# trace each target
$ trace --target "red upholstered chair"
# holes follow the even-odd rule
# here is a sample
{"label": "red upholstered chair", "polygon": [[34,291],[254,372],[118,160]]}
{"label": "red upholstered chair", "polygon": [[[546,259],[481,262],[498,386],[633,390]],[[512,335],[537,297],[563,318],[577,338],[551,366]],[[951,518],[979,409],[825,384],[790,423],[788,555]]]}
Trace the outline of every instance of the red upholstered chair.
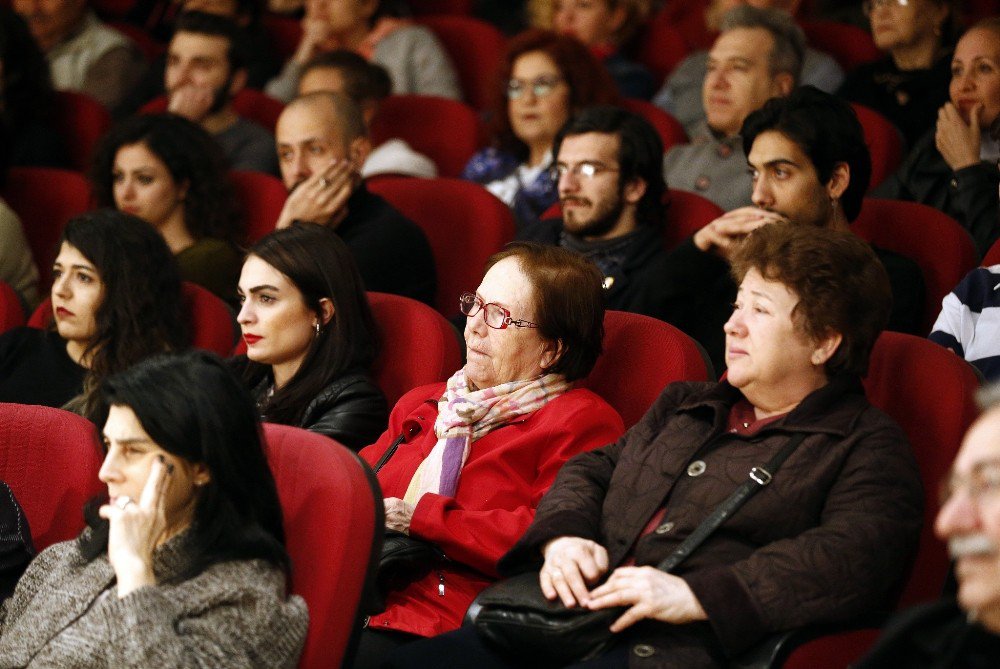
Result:
{"label": "red upholstered chair", "polygon": [[[184,303],[191,335],[191,346],[210,351],[224,357],[230,355],[236,338],[233,316],[224,302],[214,294],[199,285],[189,282],[183,282],[182,287]],[[42,329],[48,326],[52,318],[52,310],[50,298],[46,297],[27,321],[29,326]]]}
{"label": "red upholstered chair", "polygon": [[87,501],[107,491],[98,478],[98,472],[103,458],[94,425],[80,416],[58,409],[40,406],[0,403],[0,478],[8,484],[25,511],[35,546],[40,551],[54,543],[75,538],[84,527],[82,508]]}
{"label": "red upholstered chair", "polygon": [[445,380],[458,370],[462,363],[457,331],[438,313],[424,304],[412,299],[384,293],[368,292],[369,301],[381,338],[381,354],[372,367],[373,377],[385,396],[391,408],[403,394],[416,387]]}
{"label": "red upholstered chair", "polygon": [[373,147],[393,138],[403,139],[415,150],[429,157],[436,163],[441,177],[458,177],[465,165],[478,148],[482,134],[478,117],[475,111],[464,103],[438,97],[414,95],[394,95],[383,100],[372,123],[371,134]]}
{"label": "red upholstered chair", "polygon": [[875,45],[869,32],[859,27],[841,22],[824,20],[798,21],[806,36],[808,44],[817,50],[827,53],[835,59],[845,71],[850,71],[862,64],[877,60],[883,56]]}
{"label": "red upholstered chair", "polygon": [[301,22],[297,19],[269,13],[265,13],[262,18],[262,24],[268,35],[270,43],[278,56],[287,61],[296,51],[302,36]]}
{"label": "red upholstered chair", "polygon": [[[257,90],[244,87],[233,99],[233,107],[237,114],[260,125],[273,134],[278,119],[284,108],[284,103]],[[140,108],[139,113],[144,114],[163,113],[167,111],[168,99],[166,95],[161,95],[148,102]]]}
{"label": "red upholstered chair", "polygon": [[682,6],[686,3],[670,2],[652,18],[638,38],[637,60],[649,68],[658,84],[662,84],[684,58],[688,55],[689,47],[671,12],[672,7]]}
{"label": "red upholstered chair", "polygon": [[6,282],[0,281],[0,334],[14,328],[24,325],[25,321],[25,317],[24,310],[19,297],[12,287]]}
{"label": "red upholstered chair", "polygon": [[472,14],[473,8],[473,0],[410,0],[410,5],[415,15],[439,15],[446,14],[451,15],[468,16]]}
{"label": "red upholstered chair", "polygon": [[443,45],[455,66],[466,102],[479,111],[489,108],[494,94],[495,78],[506,49],[506,38],[497,28],[486,22],[466,16],[420,16],[417,21],[433,31]]}
{"label": "red upholstered chair", "polygon": [[[167,49],[166,45],[156,40],[147,32],[141,28],[133,24],[122,21],[111,21],[108,25],[118,31],[126,35],[136,44],[147,63],[154,63]],[[132,0],[125,0],[131,4]]]}
{"label": "red upholstered chair", "polygon": [[595,366],[582,385],[598,394],[616,409],[628,428],[635,424],[646,412],[667,384],[676,381],[709,381],[709,374],[704,359],[694,341],[672,325],[651,317],[638,314],[609,310],[604,317],[605,330],[604,349]]}
{"label": "red upholstered chair", "polygon": [[[924,519],[916,562],[902,593],[898,608],[908,607],[917,603],[936,599],[941,593],[949,563],[945,545],[933,535],[933,523],[938,511],[938,485],[951,466],[964,434],[976,415],[974,396],[979,382],[970,365],[949,351],[925,339],[894,332],[884,332],[876,343],[864,386],[870,402],[896,420],[907,434],[920,469],[924,487],[925,503]],[[861,657],[878,635],[878,630],[865,629],[842,632],[810,641],[793,650],[787,647],[775,665],[788,669],[841,669]]]}
{"label": "red upholstered chair", "polygon": [[100,140],[111,126],[112,120],[109,112],[101,103],[85,94],[72,91],[56,91],[55,127],[68,151],[71,166],[77,171],[85,173],[90,169],[91,159]]}
{"label": "red upholstered chair", "polygon": [[984,257],[981,264],[983,266],[989,266],[997,264],[1000,264],[1000,240],[999,240],[993,244]]}
{"label": "red upholstered chair", "polygon": [[370,586],[381,545],[384,516],[381,495],[377,482],[367,467],[352,452],[327,437],[291,426],[265,424],[263,429],[268,460],[275,479],[282,510],[287,549],[292,561],[291,590],[305,599],[309,610],[309,627],[299,669],[325,669],[347,665],[356,644],[362,621],[361,603]]}
{"label": "red upholstered chair", "polygon": [[669,113],[644,100],[629,98],[624,98],[621,102],[621,106],[628,110],[641,116],[655,128],[663,143],[665,152],[676,145],[688,143],[689,139],[682,124]]}
{"label": "red upholstered chair", "polygon": [[509,208],[480,185],[456,179],[379,178],[371,181],[368,186],[371,191],[383,197],[420,227],[426,235],[434,257],[438,283],[435,307],[448,318],[458,312],[458,297],[462,292],[474,289],[480,283],[486,259],[514,238],[513,217]]}
{"label": "red upholstered chair", "polygon": [[91,191],[89,182],[84,176],[76,172],[51,168],[31,167],[16,167],[9,170],[7,181],[2,191],[3,197],[20,218],[40,274],[40,285],[48,286],[51,280],[51,267],[57,253],[56,244],[66,223],[73,217],[91,209]]}
{"label": "red upholstered chair", "polygon": [[869,187],[869,191],[878,186],[896,170],[902,161],[904,150],[904,143],[901,133],[889,120],[879,113],[865,106],[855,103],[850,104],[854,110],[863,129],[865,140],[871,154],[872,172]]}
{"label": "red upholstered chair", "polygon": [[247,240],[252,244],[273,231],[287,197],[287,192],[281,180],[271,175],[261,172],[242,170],[230,170],[229,175],[239,199],[240,209],[244,218]]}
{"label": "red upholstered chair", "polygon": [[928,206],[918,203],[871,198],[865,198],[859,218],[850,226],[854,232],[874,245],[910,258],[919,265],[923,275],[926,291],[924,318],[925,331],[929,333],[940,310],[941,301],[977,263],[977,255],[968,233],[955,221],[945,214]]}
{"label": "red upholstered chair", "polygon": [[669,188],[667,194],[668,206],[664,231],[664,242],[669,249],[674,247],[709,223],[725,213],[723,209],[711,201],[695,193]]}

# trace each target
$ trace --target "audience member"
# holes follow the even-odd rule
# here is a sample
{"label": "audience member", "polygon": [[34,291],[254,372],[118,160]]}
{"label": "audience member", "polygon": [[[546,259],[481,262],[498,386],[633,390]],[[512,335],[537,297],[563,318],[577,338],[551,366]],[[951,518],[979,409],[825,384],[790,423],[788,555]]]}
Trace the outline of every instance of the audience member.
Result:
{"label": "audience member", "polygon": [[7,483],[0,479],[0,605],[12,594],[19,579],[35,555],[35,551],[27,520],[21,507]]}
{"label": "audience member", "polygon": [[55,325],[52,329],[16,328],[0,336],[0,401],[63,407],[93,418],[96,385],[106,376],[125,369],[151,354],[184,348],[188,340],[182,312],[181,284],[176,263],[161,236],[141,219],[106,208],[74,218],[65,227],[53,268],[51,305]]}
{"label": "audience member", "polygon": [[360,277],[349,250],[334,232],[316,224],[302,223],[274,232],[258,242],[249,251],[241,274],[239,292],[242,307],[237,317],[248,352],[233,362],[250,388],[263,421],[295,425],[330,437],[355,450],[374,442],[387,426],[388,410],[385,398],[370,376],[370,369],[379,349],[378,336]]}
{"label": "audience member", "polygon": [[99,101],[110,110],[114,110],[123,99],[130,87],[139,80],[145,67],[145,62],[138,48],[128,37],[104,24],[90,8],[87,0],[13,0],[11,6],[26,21],[33,37],[48,59],[53,85],[58,90],[70,90],[82,92]]}
{"label": "audience member", "polygon": [[[633,656],[648,658],[648,666],[693,669],[723,666],[767,635],[817,623],[847,622],[889,607],[916,551],[922,515],[921,477],[902,429],[867,402],[861,382],[891,298],[885,271],[868,245],[849,232],[780,223],[756,229],[734,253],[732,274],[741,286],[726,326],[728,377],[722,382],[670,383],[640,423],[614,444],[570,459],[540,503],[530,528],[496,566],[502,576],[534,571],[546,598],[594,610],[623,606],[627,609],[610,627],[617,641],[590,666],[628,667]],[[493,669],[522,666],[523,659],[491,649],[469,628],[403,649],[386,666]],[[748,472],[769,470],[769,481],[669,574],[656,568],[733,492]],[[765,462],[793,448],[780,470]]]}
{"label": "audience member", "polygon": [[381,667],[381,660],[393,647],[458,628],[469,604],[478,592],[496,578],[496,561],[529,526],[537,503],[569,457],[615,440],[624,431],[620,418],[610,406],[590,391],[573,387],[573,382],[588,375],[601,350],[604,311],[598,272],[590,263],[564,249],[518,243],[491,257],[479,288],[460,297],[461,311],[468,317],[464,328],[469,361],[446,382],[420,387],[403,396],[391,413],[388,432],[360,454],[371,465],[396,448],[378,472],[386,507],[386,528],[433,543],[450,559],[431,565],[427,574],[388,594],[385,611],[372,617],[363,632],[353,669]]}
{"label": "audience member", "polygon": [[[846,230],[859,214],[871,172],[871,161],[860,124],[847,102],[808,86],[797,89],[785,98],[775,98],[748,116],[741,131],[753,183],[752,206],[733,210],[712,222],[675,250],[675,261],[689,263],[691,279],[701,286],[691,313],[699,317],[690,323],[688,332],[702,343],[718,366],[723,343],[715,332],[725,318],[726,305],[731,301],[734,287],[726,275],[725,263],[712,255],[726,257],[734,245],[755,227],[783,220],[811,228]],[[916,334],[921,326],[924,303],[924,282],[919,268],[913,260],[877,247],[874,252],[886,268],[893,296],[888,328]]]}
{"label": "audience member", "polygon": [[269,94],[287,102],[295,96],[301,69],[307,62],[320,53],[341,49],[354,51],[386,69],[391,76],[393,93],[439,96],[459,100],[462,95],[456,71],[444,47],[429,29],[414,23],[405,16],[408,12],[400,0],[308,0],[305,4],[305,16],[302,20],[302,37],[297,49],[280,74],[267,85],[266,90]]}
{"label": "audience member", "polygon": [[974,365],[988,381],[1000,381],[1000,291],[1000,265],[974,269],[966,275],[956,288],[942,300],[942,309],[928,338],[953,351]]}
{"label": "audience member", "polygon": [[[319,54],[303,66],[298,87],[299,96],[322,91],[348,95],[360,108],[370,135],[371,126],[382,102],[391,92],[391,81],[385,68],[366,60],[361,56],[348,50],[336,50],[328,53]],[[391,138],[372,148],[361,169],[361,177],[366,178],[380,174],[433,178],[437,176],[437,166],[430,158],[417,152],[401,138]]]}
{"label": "audience member", "polygon": [[436,289],[434,260],[423,232],[382,198],[369,192],[358,173],[371,150],[361,109],[346,95],[320,92],[300,97],[288,105],[279,119],[277,127],[278,156],[283,180],[290,193],[275,227],[286,227],[295,221],[319,223],[334,229],[352,252],[367,290],[394,293],[432,304]]}
{"label": "audience member", "polygon": [[500,69],[495,106],[491,114],[492,135],[491,146],[475,154],[463,171],[463,178],[482,184],[512,209],[519,233],[536,225],[542,213],[557,201],[557,187],[551,173],[553,142],[558,131],[575,112],[592,105],[614,103],[617,98],[613,82],[592,54],[578,40],[548,31],[530,30],[512,39]]}
{"label": "audience member", "polygon": [[227,18],[200,12],[184,12],[178,21],[174,36],[169,44],[164,84],[169,97],[168,110],[201,125],[222,147],[233,169],[253,170],[278,174],[274,153],[274,139],[268,130],[254,122],[239,116],[233,107],[233,99],[246,85],[247,76],[244,38],[236,24]]}
{"label": "audience member", "polygon": [[57,99],[51,85],[48,62],[36,43],[21,17],[6,7],[0,7],[0,164],[19,166],[65,167],[69,164],[66,149],[56,129]]}
{"label": "audience member", "polygon": [[838,94],[845,99],[870,107],[890,120],[902,133],[908,145],[912,146],[935,125],[939,109],[948,101],[948,96],[956,5],[955,0],[874,0],[867,4],[870,27],[876,45],[886,56],[879,61],[862,64],[848,74]]}
{"label": "audience member", "polygon": [[559,33],[572,36],[583,42],[604,65],[615,82],[622,97],[649,99],[655,90],[653,75],[645,66],[626,57],[621,50],[643,26],[651,12],[651,0],[530,0],[527,8],[531,25],[537,28],[554,30]]}
{"label": "audience member", "polygon": [[247,392],[217,358],[202,352],[157,356],[102,382],[100,389],[105,456],[99,478],[107,487],[107,498],[88,507],[88,526],[78,538],[50,546],[33,561],[6,607],[0,625],[0,656],[14,663],[94,669],[131,666],[172,667],[210,664],[222,668],[295,668],[309,626],[306,605],[299,596],[288,596],[289,557],[285,549],[281,510],[275,484],[261,444],[261,433]]}
{"label": "audience member", "polygon": [[705,119],[699,122],[690,144],[671,147],[663,162],[664,175],[671,187],[700,194],[726,210],[750,204],[751,185],[739,132],[747,115],[760,107],[771,97],[788,95],[798,84],[806,38],[788,13],[777,9],[760,9],[750,6],[741,6],[726,14],[721,27],[721,33],[710,51],[702,91]]}
{"label": "audience member", "polygon": [[[39,273],[22,224],[18,216],[0,195],[0,280],[10,285],[18,296],[26,313],[34,309],[39,301]],[[5,185],[7,172],[6,153],[0,146],[0,186]],[[4,19],[0,18],[0,27]],[[10,16],[18,20],[12,13]]]}
{"label": "audience member", "polygon": [[179,116],[164,114],[132,117],[121,123],[105,136],[96,154],[91,177],[98,205],[116,208],[146,221],[160,233],[176,258],[182,279],[201,285],[232,305],[236,306],[236,288],[243,257],[234,244],[242,239],[234,209],[234,194],[226,175],[224,157],[219,147],[201,127]]}
{"label": "audience member", "polygon": [[980,395],[984,412],[968,431],[950,472],[942,486],[942,505],[934,525],[937,535],[948,544],[949,552],[954,561],[959,594],[901,613],[890,621],[874,649],[854,667],[858,669],[879,669],[886,667],[905,669],[934,669],[996,666],[1000,661],[1000,508],[997,502],[1000,489],[1000,396],[997,386],[993,386]]}
{"label": "audience member", "polygon": [[[705,117],[701,93],[708,65],[708,51],[696,51],[683,60],[673,72],[653,100],[655,104],[675,116],[685,127],[690,135],[694,135],[698,125]],[[812,85],[824,91],[833,92],[839,88],[844,78],[844,72],[831,56],[811,48],[806,48],[803,60],[800,80],[802,84]],[[712,0],[706,14],[713,34],[718,30],[724,15],[734,7],[744,3],[739,0]],[[759,0],[751,4],[757,7],[779,9],[794,16],[801,0]]]}
{"label": "audience member", "polygon": [[997,165],[1000,154],[997,126],[1000,122],[1000,18],[991,18],[979,22],[967,31],[957,44],[951,64],[950,100],[939,110],[936,130],[927,133],[917,144],[897,172],[875,191],[877,196],[919,202],[932,206],[955,218],[971,235],[980,254],[984,254],[1000,236],[1000,213],[997,196],[1000,174]]}

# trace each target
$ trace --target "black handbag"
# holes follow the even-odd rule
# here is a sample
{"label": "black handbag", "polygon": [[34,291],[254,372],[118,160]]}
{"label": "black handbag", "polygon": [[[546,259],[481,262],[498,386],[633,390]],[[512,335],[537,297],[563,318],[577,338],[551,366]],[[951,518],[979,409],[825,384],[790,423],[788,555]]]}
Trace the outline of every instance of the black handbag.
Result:
{"label": "black handbag", "polygon": [[[490,645],[502,652],[532,658],[545,666],[559,666],[597,657],[616,641],[609,627],[627,608],[623,607],[593,611],[583,607],[566,608],[559,600],[549,601],[542,593],[537,572],[529,572],[494,584],[482,591],[470,607],[465,620],[474,625],[480,636]],[[747,479],[702,522],[657,568],[670,573],[755,493],[770,483],[774,474],[804,438],[805,434],[796,434],[765,466],[752,468]]]}

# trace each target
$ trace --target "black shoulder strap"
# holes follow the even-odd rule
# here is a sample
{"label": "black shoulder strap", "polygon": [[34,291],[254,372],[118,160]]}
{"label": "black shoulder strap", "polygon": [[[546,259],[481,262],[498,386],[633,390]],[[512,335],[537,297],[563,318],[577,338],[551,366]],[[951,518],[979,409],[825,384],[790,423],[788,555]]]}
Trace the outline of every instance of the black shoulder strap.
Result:
{"label": "black shoulder strap", "polygon": [[713,533],[751,497],[759,490],[770,483],[774,475],[784,462],[805,438],[805,433],[797,433],[764,467],[753,467],[750,471],[747,480],[743,483],[706,518],[699,525],[669,556],[658,564],[657,568],[668,572],[674,569]]}

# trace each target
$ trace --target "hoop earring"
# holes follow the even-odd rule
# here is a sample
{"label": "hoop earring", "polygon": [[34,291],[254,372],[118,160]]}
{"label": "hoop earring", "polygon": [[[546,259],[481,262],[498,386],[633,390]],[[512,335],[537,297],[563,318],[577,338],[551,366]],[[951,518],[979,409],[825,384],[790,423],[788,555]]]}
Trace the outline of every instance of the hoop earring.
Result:
{"label": "hoop earring", "polygon": [[315,323],[314,321],[315,337],[319,338],[320,333],[320,324],[318,320]]}

